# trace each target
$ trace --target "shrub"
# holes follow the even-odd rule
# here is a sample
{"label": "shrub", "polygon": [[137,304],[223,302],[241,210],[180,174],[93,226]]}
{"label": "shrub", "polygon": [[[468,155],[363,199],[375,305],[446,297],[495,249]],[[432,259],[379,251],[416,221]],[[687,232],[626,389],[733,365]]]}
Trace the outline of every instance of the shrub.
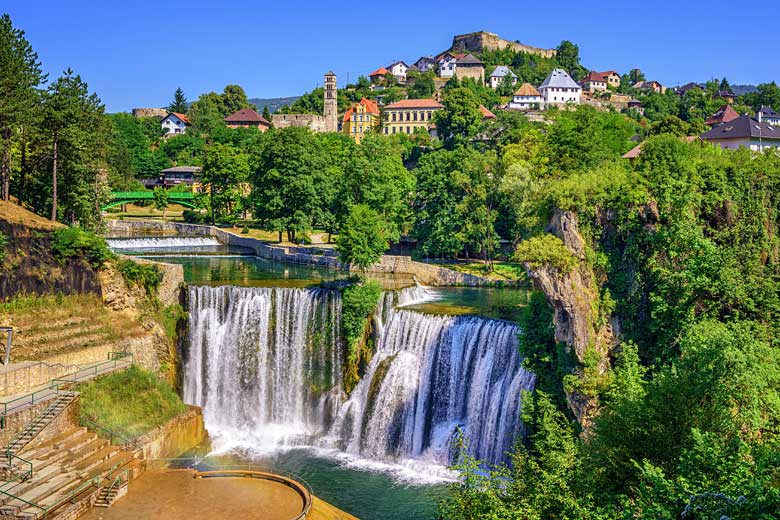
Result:
{"label": "shrub", "polygon": [[241,230],[241,234],[249,234],[250,231],[248,227],[247,226],[243,226]]}
{"label": "shrub", "polygon": [[99,269],[107,261],[114,258],[114,254],[109,249],[104,238],[77,227],[72,227],[55,230],[52,234],[51,248],[54,255],[58,260],[62,261],[68,258],[85,258],[93,268]]}
{"label": "shrub", "polygon": [[375,309],[382,291],[378,283],[374,282],[368,282],[360,285],[351,285],[343,290],[342,301],[342,333],[348,349],[349,357],[355,358],[358,343],[365,333],[366,324],[369,317]]}
{"label": "shrub", "polygon": [[558,237],[550,234],[547,234],[521,242],[518,246],[515,253],[515,259],[522,262],[527,262],[531,267],[535,269],[545,265],[552,267],[562,273],[568,273],[575,269],[579,264],[579,260],[564,244]]}
{"label": "shrub", "polygon": [[162,281],[163,276],[157,265],[151,264],[140,264],[132,260],[126,259],[122,259],[117,262],[117,267],[128,285],[142,287],[145,289],[148,296],[152,296],[159,286]]}
{"label": "shrub", "polygon": [[208,217],[206,213],[196,210],[187,209],[183,211],[182,215],[184,220],[186,223],[201,224],[206,223]]}

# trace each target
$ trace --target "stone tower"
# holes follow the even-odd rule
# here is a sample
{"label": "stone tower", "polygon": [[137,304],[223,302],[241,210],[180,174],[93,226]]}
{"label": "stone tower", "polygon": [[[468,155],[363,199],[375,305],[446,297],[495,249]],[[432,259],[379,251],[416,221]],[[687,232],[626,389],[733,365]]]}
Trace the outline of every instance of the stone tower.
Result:
{"label": "stone tower", "polygon": [[325,74],[324,93],[324,107],[325,131],[328,132],[338,132],[338,122],[337,87],[336,76],[334,72],[330,71]]}

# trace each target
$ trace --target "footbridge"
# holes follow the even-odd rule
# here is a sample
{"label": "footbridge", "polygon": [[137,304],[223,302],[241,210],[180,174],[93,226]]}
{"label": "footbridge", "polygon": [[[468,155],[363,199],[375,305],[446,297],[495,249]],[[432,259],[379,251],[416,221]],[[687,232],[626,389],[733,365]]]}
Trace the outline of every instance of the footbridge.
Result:
{"label": "footbridge", "polygon": [[[130,192],[112,192],[109,202],[102,207],[103,211],[119,205],[141,201],[155,201],[154,191],[132,191]],[[191,192],[181,192],[167,191],[168,204],[178,204],[190,208],[196,208],[195,201],[195,194]]]}

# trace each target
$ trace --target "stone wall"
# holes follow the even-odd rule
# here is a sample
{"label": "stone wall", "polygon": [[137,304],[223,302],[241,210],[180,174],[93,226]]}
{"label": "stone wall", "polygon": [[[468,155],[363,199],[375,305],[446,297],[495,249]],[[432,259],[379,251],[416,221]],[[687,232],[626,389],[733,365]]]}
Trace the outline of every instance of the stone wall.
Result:
{"label": "stone wall", "polygon": [[142,436],[139,440],[145,460],[174,458],[205,442],[208,437],[203,420],[202,411],[199,407],[189,406],[187,410],[164,425]]}
{"label": "stone wall", "polygon": [[168,109],[158,108],[132,108],[132,115],[137,118],[158,117],[166,117],[168,113]]}
{"label": "stone wall", "polygon": [[[63,433],[79,426],[79,398],[77,397],[50,423],[38,434],[28,446],[30,448],[37,446]],[[54,400],[48,400],[24,409],[16,413],[10,414],[5,418],[5,428],[0,429],[0,447],[5,447],[16,435],[27,427],[29,423],[47,408]]]}
{"label": "stone wall", "polygon": [[548,58],[553,58],[556,54],[556,49],[544,49],[526,45],[519,42],[506,40],[501,38],[496,34],[482,31],[461,35],[453,36],[452,51],[459,51],[480,52],[483,50],[503,50],[508,46],[513,50],[517,52],[524,52],[537,55]]}
{"label": "stone wall", "polygon": [[272,114],[272,123],[273,127],[278,129],[292,127],[306,127],[315,132],[325,132],[327,128],[326,120],[324,116],[313,114]]}
{"label": "stone wall", "polygon": [[51,380],[77,371],[82,365],[72,364],[51,363],[36,361],[23,361],[0,367],[0,396],[8,396],[30,392],[34,389],[50,382]]}

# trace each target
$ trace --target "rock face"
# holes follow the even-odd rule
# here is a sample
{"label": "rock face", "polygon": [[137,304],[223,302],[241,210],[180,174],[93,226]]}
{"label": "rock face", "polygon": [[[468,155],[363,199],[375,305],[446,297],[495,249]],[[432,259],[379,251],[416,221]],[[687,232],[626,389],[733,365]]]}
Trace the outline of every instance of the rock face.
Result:
{"label": "rock face", "polygon": [[5,258],[0,265],[0,300],[23,294],[38,294],[61,293],[65,295],[92,293],[100,296],[101,290],[97,275],[88,263],[80,259],[70,259],[60,262],[52,256],[51,241],[48,230],[44,231],[0,219],[0,232],[8,238],[3,250]]}
{"label": "rock face", "polygon": [[[581,261],[579,267],[569,272],[561,272],[548,264],[535,269],[529,269],[529,273],[536,287],[544,292],[553,311],[556,340],[565,344],[575,356],[579,364],[584,364],[587,350],[594,349],[599,355],[598,371],[602,373],[608,368],[608,354],[616,342],[615,326],[609,322],[601,327],[597,326],[597,316],[594,315],[598,308],[599,295],[592,270],[585,262]],[[578,231],[578,221],[575,213],[557,210],[553,216],[547,228],[548,232],[560,238],[568,249],[581,260],[585,259],[585,243]],[[568,390],[567,401],[570,408],[582,426],[587,430],[598,407],[597,398],[585,395],[576,390]]]}
{"label": "rock face", "polygon": [[[135,362],[146,368],[159,373],[165,366],[170,373],[161,374],[172,383],[177,379],[175,371],[178,364],[178,354],[174,344],[159,324],[144,312],[147,299],[144,287],[129,287],[122,275],[114,267],[110,265],[99,272],[104,304],[115,312],[122,312],[139,320],[146,333],[135,337],[123,340],[119,346],[119,350],[132,352]],[[163,278],[156,295],[160,303],[164,307],[179,303],[183,278],[183,266],[155,262],[139,259],[132,259],[140,263],[156,264],[163,274]]]}

